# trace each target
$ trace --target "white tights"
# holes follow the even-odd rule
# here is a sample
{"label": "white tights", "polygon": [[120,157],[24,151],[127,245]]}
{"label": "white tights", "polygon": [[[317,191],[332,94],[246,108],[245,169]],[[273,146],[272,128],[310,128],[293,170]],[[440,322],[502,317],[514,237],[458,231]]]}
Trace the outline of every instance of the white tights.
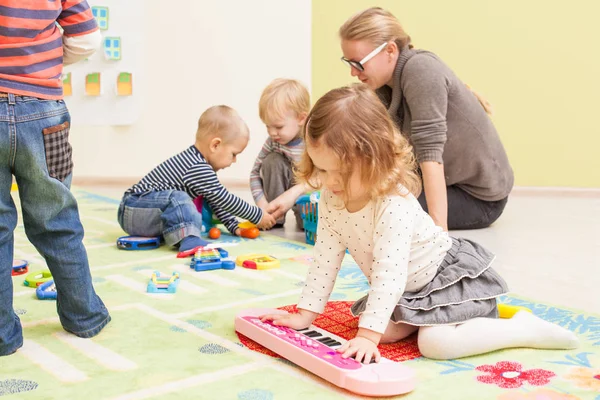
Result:
{"label": "white tights", "polygon": [[398,341],[408,336],[418,329],[418,346],[424,357],[435,359],[452,359],[470,356],[507,348],[525,347],[543,349],[573,349],[578,347],[578,338],[570,331],[552,323],[543,320],[526,311],[519,311],[510,319],[475,318],[458,325],[419,327],[402,324],[390,323],[381,339],[381,343],[390,343]]}

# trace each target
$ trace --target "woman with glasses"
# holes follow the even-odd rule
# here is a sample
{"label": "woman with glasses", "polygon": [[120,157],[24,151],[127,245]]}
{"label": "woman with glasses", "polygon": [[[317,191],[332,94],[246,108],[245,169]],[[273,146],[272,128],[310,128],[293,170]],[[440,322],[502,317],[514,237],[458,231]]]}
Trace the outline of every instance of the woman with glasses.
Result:
{"label": "woman with glasses", "polygon": [[420,203],[438,225],[446,229],[475,229],[487,227],[502,214],[513,185],[513,172],[497,132],[487,113],[486,103],[467,87],[440,58],[430,52],[413,48],[410,37],[391,13],[375,6],[356,14],[343,24],[339,31],[343,55],[342,60],[350,66],[351,75],[375,90],[402,132],[411,141],[420,169],[424,189],[419,198]]}

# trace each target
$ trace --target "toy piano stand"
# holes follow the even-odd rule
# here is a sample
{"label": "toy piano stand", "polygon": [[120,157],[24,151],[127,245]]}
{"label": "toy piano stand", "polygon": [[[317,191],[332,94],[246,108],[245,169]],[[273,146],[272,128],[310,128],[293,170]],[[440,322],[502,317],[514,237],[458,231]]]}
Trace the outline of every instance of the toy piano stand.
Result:
{"label": "toy piano stand", "polygon": [[41,300],[56,300],[57,296],[56,288],[53,280],[49,280],[39,285],[36,289],[36,297]]}
{"label": "toy piano stand", "polygon": [[242,334],[296,364],[339,387],[358,394],[375,397],[400,395],[411,391],[415,388],[416,380],[414,371],[400,363],[383,358],[379,363],[363,364],[351,358],[344,359],[335,349],[347,341],[326,331],[312,326],[304,330],[298,331],[285,327],[275,326],[268,322],[261,322],[258,316],[266,314],[279,313],[286,314],[284,310],[266,309],[244,309],[235,317],[235,330]]}
{"label": "toy piano stand", "polygon": [[190,263],[190,267],[196,271],[206,271],[218,269],[232,270],[235,269],[235,264],[232,260],[228,260],[227,258],[229,254],[226,250],[219,248],[200,248],[195,253]]}

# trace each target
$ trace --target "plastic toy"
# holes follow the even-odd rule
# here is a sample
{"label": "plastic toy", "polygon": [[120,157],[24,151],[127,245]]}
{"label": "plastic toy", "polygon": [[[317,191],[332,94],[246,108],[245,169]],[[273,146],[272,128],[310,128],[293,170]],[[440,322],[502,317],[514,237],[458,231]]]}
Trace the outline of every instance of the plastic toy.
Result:
{"label": "plastic toy", "polygon": [[238,228],[243,229],[253,228],[257,228],[257,226],[251,222],[249,221],[243,221],[238,224]]}
{"label": "plastic toy", "polygon": [[305,231],[305,243],[314,245],[316,240],[316,236],[318,220],[318,202],[320,198],[320,192],[316,191],[309,195],[305,194],[297,199],[296,204],[300,205],[301,211],[301,216],[303,220],[303,227]]}
{"label": "plastic toy", "polygon": [[211,228],[220,223],[220,221],[214,215],[210,206],[207,202],[203,201],[203,197],[198,195],[193,201],[198,211],[202,216],[202,232],[208,232]]}
{"label": "plastic toy", "polygon": [[500,318],[512,318],[517,312],[522,310],[527,311],[531,313],[530,309],[522,306],[518,306],[499,303],[497,306]]}
{"label": "plastic toy", "polygon": [[177,272],[173,272],[170,277],[161,276],[160,271],[155,271],[152,275],[147,287],[147,293],[175,293],[178,285],[180,281],[180,277]]}
{"label": "plastic toy", "polygon": [[269,322],[263,322],[257,317],[266,314],[287,312],[273,309],[247,309],[242,311],[235,317],[235,330],[299,366],[328,381],[337,386],[358,394],[369,396],[394,396],[410,392],[416,387],[416,375],[413,370],[402,363],[398,363],[382,357],[379,363],[363,364],[351,358],[342,359],[342,354],[334,350],[347,341],[324,330],[311,326],[309,328],[297,331],[290,328],[274,325]]}
{"label": "plastic toy", "polygon": [[197,252],[203,249],[209,249],[218,248],[214,246],[210,246],[210,244],[206,246],[198,246],[188,250],[178,252],[177,257],[178,258],[186,258],[190,256],[194,256]]}
{"label": "plastic toy", "polygon": [[240,236],[241,236],[245,238],[254,239],[258,237],[260,233],[259,229],[255,227],[253,228],[244,228],[240,229]]}
{"label": "plastic toy", "polygon": [[[202,196],[198,196],[193,200],[194,206],[195,204],[197,210],[202,216],[202,232],[209,232],[209,238],[210,236],[210,230],[221,222],[214,214],[208,202],[204,201]],[[248,221],[244,221],[237,224],[240,229],[256,228],[256,225]]]}
{"label": "plastic toy", "polygon": [[210,229],[208,233],[209,238],[213,239],[217,239],[220,238],[221,234],[221,232],[218,228],[214,227]]}
{"label": "plastic toy", "polygon": [[37,287],[36,292],[36,297],[41,300],[56,300],[57,296],[56,288],[53,280],[51,279],[42,284]]}
{"label": "plastic toy", "polygon": [[45,270],[40,272],[34,272],[27,275],[24,281],[24,285],[30,287],[36,288],[42,284],[48,281],[53,278],[49,270]]}
{"label": "plastic toy", "polygon": [[158,248],[160,245],[160,237],[153,237],[131,236],[124,236],[118,238],[117,243],[117,248],[125,250],[148,250]]}
{"label": "plastic toy", "polygon": [[235,269],[235,263],[231,260],[225,259],[229,256],[228,252],[220,248],[212,249],[214,248],[200,248],[195,254],[190,263],[190,267],[196,271],[206,271],[218,269],[232,270]]}
{"label": "plastic toy", "polygon": [[236,260],[236,264],[245,268],[251,269],[264,270],[278,268],[280,267],[280,261],[277,259],[271,256],[263,254],[247,254],[238,256]]}
{"label": "plastic toy", "polygon": [[11,273],[12,276],[16,276],[24,274],[28,272],[28,262],[25,260],[13,260],[12,272]]}

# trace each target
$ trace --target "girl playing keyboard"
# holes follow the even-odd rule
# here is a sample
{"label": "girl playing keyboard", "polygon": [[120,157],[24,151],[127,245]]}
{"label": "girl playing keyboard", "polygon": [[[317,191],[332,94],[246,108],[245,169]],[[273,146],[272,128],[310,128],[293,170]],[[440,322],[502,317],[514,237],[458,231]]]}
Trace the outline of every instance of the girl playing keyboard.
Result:
{"label": "girl playing keyboard", "polygon": [[548,349],[570,349],[578,347],[578,340],[572,332],[538,318],[526,311],[520,311],[510,319],[498,319],[496,298],[508,292],[507,284],[490,265],[495,257],[490,251],[471,241],[451,237],[424,212],[416,198],[421,190],[420,176],[415,172],[415,162],[410,144],[398,131],[376,94],[364,84],[358,84],[330,91],[317,102],[308,117],[304,130],[306,149],[298,171],[298,178],[309,184],[319,180],[321,192],[317,237],[313,264],[309,269],[298,307],[299,313],[283,315],[264,315],[260,319],[296,329],[306,328],[323,311],[331,293],[347,248],[371,284],[368,295],[353,303],[352,312],[359,320],[357,335],[338,350],[345,356],[367,363],[380,359],[377,344],[396,342],[419,330],[418,345],[423,356],[438,359],[453,359],[511,347],[526,347]]}

